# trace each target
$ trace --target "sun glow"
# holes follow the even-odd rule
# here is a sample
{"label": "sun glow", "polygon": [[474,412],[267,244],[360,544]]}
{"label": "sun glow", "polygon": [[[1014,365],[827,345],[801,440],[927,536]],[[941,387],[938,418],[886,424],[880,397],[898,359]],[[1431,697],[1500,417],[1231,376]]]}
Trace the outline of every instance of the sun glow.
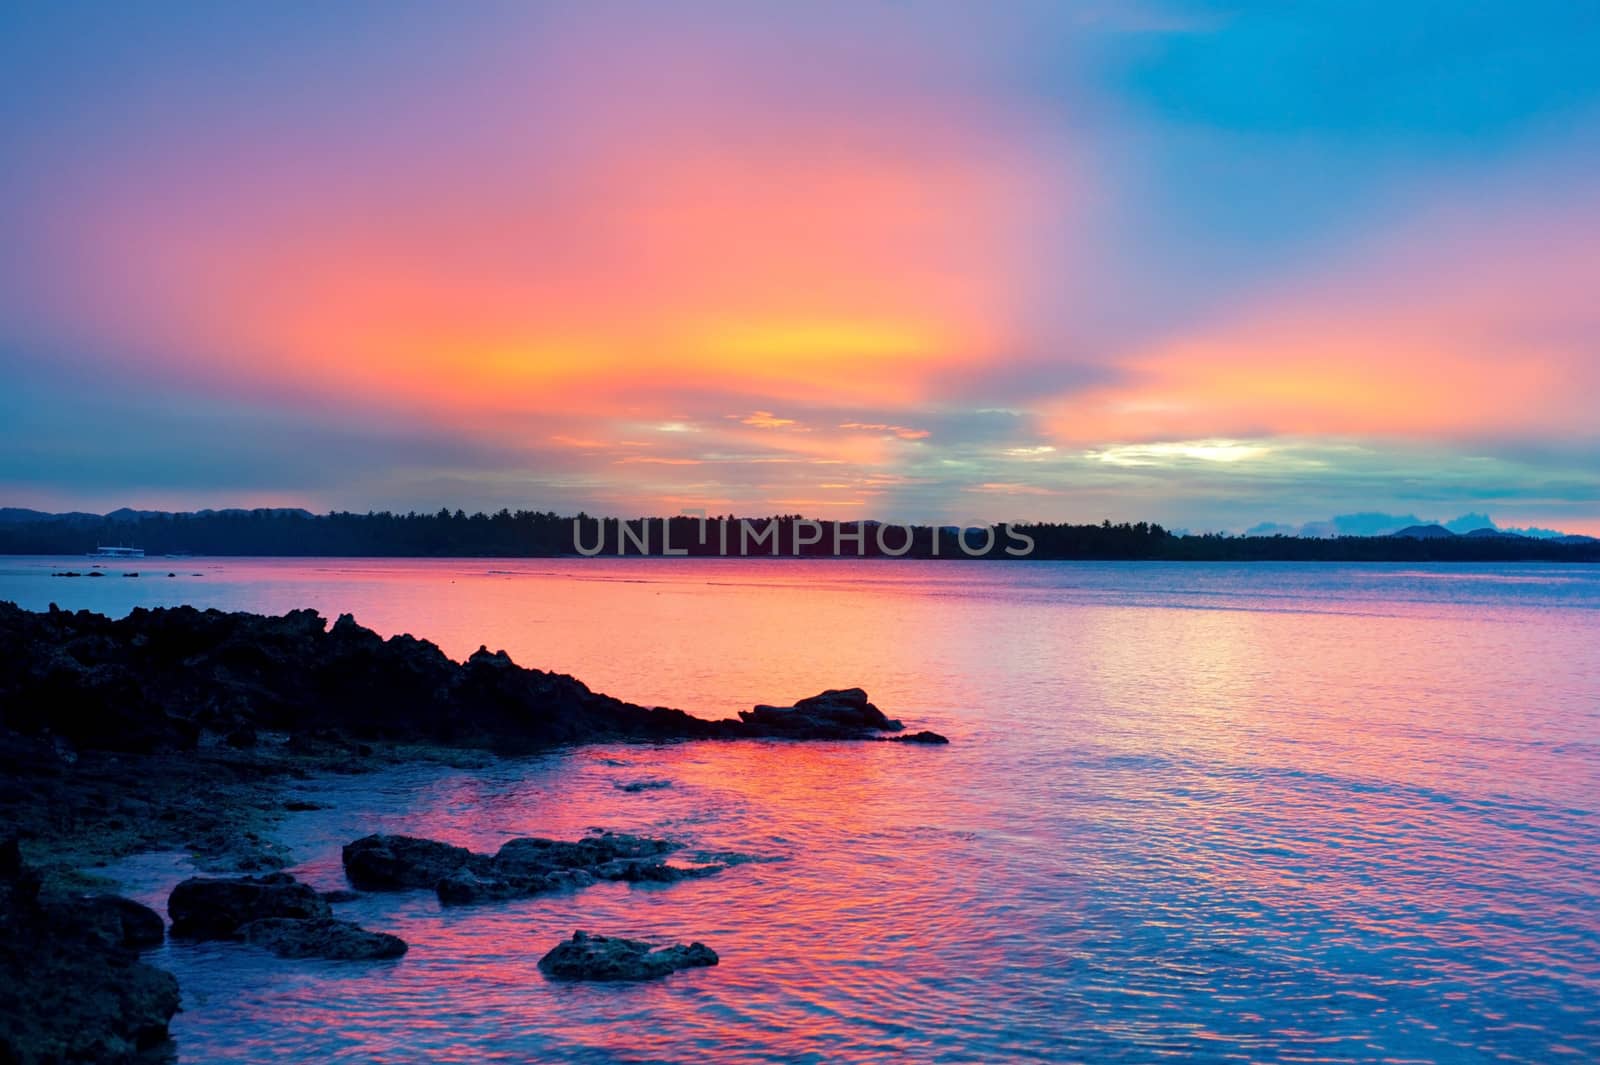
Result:
{"label": "sun glow", "polygon": [[1186,460],[1213,463],[1235,463],[1264,456],[1270,453],[1270,449],[1261,445],[1227,441],[1193,441],[1114,446],[1086,452],[1086,457],[1099,462],[1119,466],[1158,466]]}

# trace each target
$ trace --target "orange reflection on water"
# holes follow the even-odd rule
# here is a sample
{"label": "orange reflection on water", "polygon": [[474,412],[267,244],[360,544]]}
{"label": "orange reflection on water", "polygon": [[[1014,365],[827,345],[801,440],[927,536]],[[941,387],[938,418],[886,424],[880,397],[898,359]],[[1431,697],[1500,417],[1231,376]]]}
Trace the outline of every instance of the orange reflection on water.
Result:
{"label": "orange reflection on water", "polygon": [[[168,946],[159,955],[193,996],[176,1029],[196,1059],[665,1061],[930,1060],[1372,1059],[1537,1061],[1600,1049],[1600,929],[1591,902],[1600,891],[1600,660],[1600,578],[1585,568],[1258,566],[498,560],[489,562],[202,562],[208,575],[181,588],[67,589],[76,596],[180,596],[261,610],[308,604],[349,610],[384,632],[416,631],[460,656],[483,642],[628,698],[716,715],[858,682],[893,716],[951,735],[950,747],[742,742],[588,748],[473,768],[411,767],[304,786],[327,809],[293,815],[281,831],[313,883],[339,885],[338,846],[370,831],[405,831],[488,850],[519,834],[574,838],[595,826],[680,839],[685,860],[749,856],[716,876],[663,887],[616,886],[446,911],[427,893],[366,896],[341,911],[410,941],[411,953],[391,966],[305,966],[230,946]],[[537,957],[575,929],[712,945],[723,964],[638,988],[552,986],[537,973]],[[63,594],[44,577],[15,594]],[[648,777],[669,786],[632,793],[619,787]],[[146,876],[158,900],[176,875]]]}

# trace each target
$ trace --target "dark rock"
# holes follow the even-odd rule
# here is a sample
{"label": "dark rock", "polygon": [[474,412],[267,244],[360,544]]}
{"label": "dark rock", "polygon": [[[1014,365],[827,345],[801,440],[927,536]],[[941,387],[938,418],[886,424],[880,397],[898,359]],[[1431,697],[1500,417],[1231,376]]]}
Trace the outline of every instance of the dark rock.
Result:
{"label": "dark rock", "polygon": [[31,875],[22,859],[19,841],[13,837],[0,842],[0,878],[13,883],[27,879]]}
{"label": "dark rock", "polygon": [[372,891],[399,890],[411,888],[433,888],[443,878],[466,866],[486,864],[488,860],[464,848],[416,837],[374,834],[344,845],[342,856],[345,872],[352,885],[361,890]]}
{"label": "dark rock", "polygon": [[353,922],[329,918],[311,919],[267,918],[250,922],[240,930],[246,940],[284,958],[321,958],[335,960],[366,960],[395,958],[407,953],[407,944],[397,936],[365,930]]}
{"label": "dark rock", "polygon": [[442,904],[459,905],[524,897],[564,887],[581,887],[594,882],[594,878],[581,870],[564,870],[557,874],[511,874],[481,873],[467,867],[463,867],[435,884],[435,890]]}
{"label": "dark rock", "polygon": [[244,873],[271,873],[289,864],[290,854],[287,847],[278,842],[266,839],[251,831],[239,831],[238,826],[228,822],[221,822],[214,831],[192,836],[187,842],[192,852],[206,855],[200,867],[209,872]]}
{"label": "dark rock", "polygon": [[86,896],[51,900],[48,904],[53,919],[63,923],[72,923],[92,931],[108,943],[136,950],[160,945],[165,939],[165,923],[155,911],[135,901],[115,895],[96,894]]}
{"label": "dark rock", "polygon": [[344,848],[345,869],[353,884],[368,891],[431,887],[444,904],[456,905],[524,897],[545,892],[586,887],[600,880],[636,883],[666,883],[720,872],[722,865],[683,867],[664,864],[660,858],[682,847],[676,842],[621,833],[601,832],[571,842],[526,836],[508,841],[492,856],[417,837],[374,835],[355,841]]}
{"label": "dark rock", "polygon": [[175,977],[140,961],[126,941],[148,939],[148,927],[140,917],[126,918],[136,903],[40,898],[40,877],[21,862],[13,844],[0,850],[0,1061],[11,1063],[82,1062],[132,1063],[168,1043],[168,1024],[181,1003]]}
{"label": "dark rock", "polygon": [[268,918],[320,919],[332,917],[329,905],[315,890],[288,874],[275,874],[226,878],[190,878],[176,886],[167,901],[173,936],[181,938],[212,939],[237,938],[243,925]]}
{"label": "dark rock", "polygon": [[924,730],[913,733],[879,738],[885,741],[894,742],[929,744],[937,745],[950,743],[948,739],[942,735],[931,731]]}
{"label": "dark rock", "polygon": [[537,962],[540,969],[550,979],[597,981],[639,981],[659,978],[684,968],[717,965],[719,960],[714,951],[699,942],[657,949],[647,942],[614,937],[593,935],[578,930],[570,940],[560,943]]}
{"label": "dark rock", "polygon": [[530,873],[544,873],[558,869],[591,868],[622,859],[641,859],[657,857],[680,849],[682,845],[670,841],[621,833],[604,832],[570,842],[530,837],[516,838],[503,845],[491,861],[497,872]]}
{"label": "dark rock", "polygon": [[331,904],[336,904],[354,901],[360,897],[360,892],[346,889],[334,889],[320,892],[321,899]]}
{"label": "dark rock", "polygon": [[826,691],[787,708],[757,707],[734,720],[708,721],[674,709],[635,705],[594,692],[573,677],[519,666],[504,653],[483,649],[458,664],[430,642],[401,634],[385,640],[344,614],[330,627],[318,613],[304,609],[276,617],[185,608],[135,609],[118,621],[85,611],[36,613],[0,602],[0,695],[5,728],[26,736],[59,738],[77,749],[144,753],[194,749],[206,735],[244,746],[263,733],[288,734],[289,743],[332,730],[351,742],[385,740],[485,747],[514,752],[576,742],[771,737],[794,739],[864,739],[902,727],[873,706],[860,688]]}
{"label": "dark rock", "polygon": [[829,690],[798,701],[791,708],[759,705],[748,711],[740,711],[740,719],[758,735],[797,739],[865,739],[884,731],[899,732],[904,726],[900,721],[889,718],[869,700],[865,691],[859,688]]}

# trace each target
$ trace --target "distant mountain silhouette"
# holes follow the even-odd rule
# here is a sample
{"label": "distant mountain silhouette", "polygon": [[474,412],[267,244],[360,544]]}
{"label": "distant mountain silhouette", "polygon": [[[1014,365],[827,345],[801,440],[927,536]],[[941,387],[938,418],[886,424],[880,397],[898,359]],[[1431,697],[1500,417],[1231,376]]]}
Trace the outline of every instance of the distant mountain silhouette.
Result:
{"label": "distant mountain silhouette", "polygon": [[1458,535],[1438,524],[1425,524],[1423,525],[1414,525],[1397,531],[1388,535],[1396,538],[1421,539],[1452,539]]}
{"label": "distant mountain silhouette", "polygon": [[58,514],[23,508],[0,507],[0,524],[23,524],[42,521],[101,521],[103,516],[81,512],[71,512]]}
{"label": "distant mountain silhouette", "polygon": [[1436,525],[1458,535],[1491,535],[1496,532],[1538,539],[1561,540],[1565,534],[1560,531],[1533,526],[1521,527],[1501,527],[1486,513],[1469,513],[1447,520],[1423,519],[1414,514],[1399,515],[1382,512],[1360,512],[1335,516],[1330,519],[1299,523],[1263,522],[1244,530],[1245,537],[1279,535],[1330,538],[1344,536],[1380,536],[1399,535],[1410,527]]}

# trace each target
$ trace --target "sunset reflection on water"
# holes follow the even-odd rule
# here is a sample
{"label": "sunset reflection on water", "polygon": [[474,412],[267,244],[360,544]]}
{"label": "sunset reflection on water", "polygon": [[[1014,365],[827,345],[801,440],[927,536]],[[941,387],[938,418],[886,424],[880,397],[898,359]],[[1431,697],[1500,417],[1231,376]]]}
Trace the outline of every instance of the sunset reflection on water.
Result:
{"label": "sunset reflection on water", "polygon": [[[1600,575],[1580,568],[619,561],[201,561],[194,579],[57,583],[14,560],[0,577],[0,597],[111,610],[164,601],[275,611],[306,605],[434,639],[453,656],[503,646],[518,662],[570,672],[610,694],[711,716],[858,683],[891,715],[950,735],[950,747],[742,742],[585,748],[480,768],[413,767],[296,785],[295,792],[330,808],[290,815],[281,832],[312,883],[341,886],[338,845],[372,831],[406,832],[491,850],[513,835],[578,836],[593,826],[671,836],[695,852],[733,852],[755,858],[711,878],[662,887],[613,885],[520,901],[442,911],[430,893],[366,896],[339,912],[411,943],[404,960],[376,965],[286,962],[232,944],[168,945],[153,958],[179,975],[186,1006],[174,1026],[184,1060],[511,1061],[1545,1061],[1600,1057],[1600,599]],[[714,946],[722,964],[638,987],[551,985],[536,970],[537,957],[575,929]],[[174,858],[153,855],[116,869],[143,896],[159,901],[181,870]],[[617,785],[649,777],[671,786],[629,793]]]}

